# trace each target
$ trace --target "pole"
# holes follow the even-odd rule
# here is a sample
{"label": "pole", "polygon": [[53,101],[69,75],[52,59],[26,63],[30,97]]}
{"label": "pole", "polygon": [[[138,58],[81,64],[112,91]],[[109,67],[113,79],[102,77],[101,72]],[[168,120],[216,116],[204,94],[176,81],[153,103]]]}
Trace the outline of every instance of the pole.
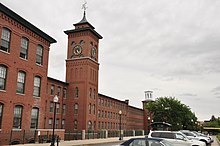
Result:
{"label": "pole", "polygon": [[55,144],[55,138],[54,133],[55,125],[56,111],[56,102],[54,102],[55,104],[54,109],[54,113],[53,126],[53,130],[52,137],[52,141],[50,146],[55,146],[54,142]]}
{"label": "pole", "polygon": [[121,114],[119,114],[120,116],[120,122],[119,129],[120,131],[119,140],[122,140],[121,131]]}

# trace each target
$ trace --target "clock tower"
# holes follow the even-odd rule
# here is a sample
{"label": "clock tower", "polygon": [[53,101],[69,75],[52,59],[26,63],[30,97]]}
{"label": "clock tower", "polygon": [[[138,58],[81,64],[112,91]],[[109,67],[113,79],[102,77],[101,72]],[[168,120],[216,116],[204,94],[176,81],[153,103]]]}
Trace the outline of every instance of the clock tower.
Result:
{"label": "clock tower", "polygon": [[102,39],[102,36],[96,32],[94,27],[87,21],[86,16],[86,9],[85,4],[83,6],[84,10],[84,14],[82,20],[74,25],[75,29],[64,31],[68,36],[68,46],[66,64],[66,80],[69,84],[67,92],[67,99],[66,103],[67,111],[65,125],[65,130],[68,132],[86,130],[97,130],[97,114],[98,88],[98,77],[99,65],[98,61],[99,43],[99,39]]}

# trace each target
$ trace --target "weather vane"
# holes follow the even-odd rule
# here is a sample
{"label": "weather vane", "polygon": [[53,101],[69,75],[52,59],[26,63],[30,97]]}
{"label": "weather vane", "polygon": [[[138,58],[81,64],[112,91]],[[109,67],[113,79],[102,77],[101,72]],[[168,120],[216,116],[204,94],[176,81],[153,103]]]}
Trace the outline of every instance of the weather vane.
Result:
{"label": "weather vane", "polygon": [[88,7],[86,6],[87,2],[84,0],[84,4],[82,5],[82,9],[84,9],[84,13]]}

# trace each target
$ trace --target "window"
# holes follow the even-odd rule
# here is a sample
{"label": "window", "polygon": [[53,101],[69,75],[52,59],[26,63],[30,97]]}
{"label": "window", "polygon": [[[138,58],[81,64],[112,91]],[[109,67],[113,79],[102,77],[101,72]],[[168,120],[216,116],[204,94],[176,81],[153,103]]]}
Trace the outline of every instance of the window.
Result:
{"label": "window", "polygon": [[90,88],[90,99],[92,96],[92,88]]}
{"label": "window", "polygon": [[38,128],[38,123],[39,109],[37,108],[33,108],[31,114],[31,127],[30,128],[38,129],[36,128]]}
{"label": "window", "polygon": [[100,129],[100,120],[98,123],[98,129]]}
{"label": "window", "polygon": [[24,94],[25,87],[25,83],[26,73],[22,71],[19,71],[18,73],[17,84],[17,88],[16,92],[19,93]]}
{"label": "window", "polygon": [[2,124],[2,120],[3,110],[3,106],[4,106],[1,102],[0,105],[0,130],[1,128]]}
{"label": "window", "polygon": [[37,64],[42,65],[43,63],[43,47],[41,45],[37,45],[36,58],[36,62]]}
{"label": "window", "polygon": [[22,114],[22,111],[23,107],[21,106],[15,106],[14,111],[14,117],[13,128],[21,129]]}
{"label": "window", "polygon": [[91,102],[89,105],[89,114],[91,114]]}
{"label": "window", "polygon": [[54,85],[51,85],[51,95],[54,95]]}
{"label": "window", "polygon": [[98,105],[101,105],[101,100],[102,99],[98,98]]}
{"label": "window", "polygon": [[74,129],[77,129],[78,124],[77,120],[74,120]]}
{"label": "window", "polygon": [[58,102],[56,105],[56,113],[60,113],[60,104]]}
{"label": "window", "polygon": [[92,122],[90,120],[88,123],[88,130],[92,130]]}
{"label": "window", "polygon": [[66,98],[66,89],[64,87],[63,92],[63,97]]}
{"label": "window", "polygon": [[59,127],[59,119],[56,119],[56,124],[55,128],[58,129]]}
{"label": "window", "polygon": [[79,98],[78,97],[79,90],[77,86],[75,89],[75,98]]}
{"label": "window", "polygon": [[35,76],[34,81],[34,90],[33,95],[37,97],[40,97],[40,90],[41,82],[41,78],[39,76]]}
{"label": "window", "polygon": [[74,114],[78,114],[78,105],[77,102],[74,106]]}
{"label": "window", "polygon": [[65,120],[63,118],[62,123],[61,127],[62,125],[62,127],[60,128],[65,129]]}
{"label": "window", "polygon": [[67,105],[63,104],[62,109],[62,114],[65,115],[66,111],[66,106]]}
{"label": "window", "polygon": [[49,120],[49,129],[52,129],[53,119],[51,117]]}
{"label": "window", "polygon": [[50,113],[54,112],[53,111],[53,102],[50,102]]}
{"label": "window", "polygon": [[98,110],[98,117],[100,117],[100,110]]}
{"label": "window", "polygon": [[57,94],[58,98],[60,95],[61,91],[61,87],[58,87]]}
{"label": "window", "polygon": [[6,86],[6,79],[7,71],[7,67],[3,65],[0,65],[0,90],[5,90]]}
{"label": "window", "polygon": [[94,100],[96,97],[96,90],[94,88]]}
{"label": "window", "polygon": [[10,50],[10,43],[11,31],[9,29],[5,28],[3,28],[2,31],[1,39],[1,43],[0,50],[2,50],[6,52],[9,52]]}
{"label": "window", "polygon": [[24,59],[28,59],[28,39],[23,37],[21,39],[20,55],[20,57]]}

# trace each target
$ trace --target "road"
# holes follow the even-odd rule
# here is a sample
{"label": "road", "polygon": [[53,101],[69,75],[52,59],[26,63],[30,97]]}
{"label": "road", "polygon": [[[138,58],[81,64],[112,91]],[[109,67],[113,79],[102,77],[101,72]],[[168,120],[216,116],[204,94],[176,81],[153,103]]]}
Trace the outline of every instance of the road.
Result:
{"label": "road", "polygon": [[85,145],[88,146],[118,146],[123,142],[116,142],[112,143],[107,143],[99,144],[89,145]]}

